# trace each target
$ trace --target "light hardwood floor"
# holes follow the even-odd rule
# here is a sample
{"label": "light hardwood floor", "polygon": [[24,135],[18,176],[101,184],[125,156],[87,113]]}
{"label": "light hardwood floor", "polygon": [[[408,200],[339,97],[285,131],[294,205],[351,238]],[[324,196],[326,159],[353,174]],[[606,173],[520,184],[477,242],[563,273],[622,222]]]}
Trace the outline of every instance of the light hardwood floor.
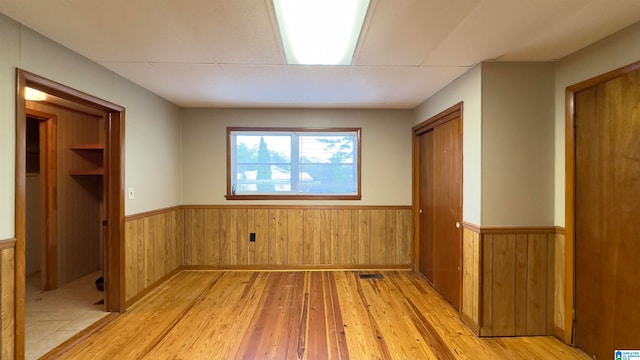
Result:
{"label": "light hardwood floor", "polygon": [[406,271],[382,271],[384,279],[359,279],[360,272],[260,272],[182,271],[133,306],[124,314],[62,355],[66,359],[385,359],[589,359],[583,352],[565,345],[553,337],[507,338],[478,338],[459,320],[458,315],[430,286],[422,276]]}

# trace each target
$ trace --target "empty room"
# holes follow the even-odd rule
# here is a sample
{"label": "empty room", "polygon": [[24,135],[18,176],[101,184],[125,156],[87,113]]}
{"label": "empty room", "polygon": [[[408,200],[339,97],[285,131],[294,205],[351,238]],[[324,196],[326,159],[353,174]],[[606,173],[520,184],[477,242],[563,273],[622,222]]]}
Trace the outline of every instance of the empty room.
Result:
{"label": "empty room", "polygon": [[463,0],[162,0],[156,1],[0,0],[0,359],[640,359],[640,283],[636,267],[640,253],[640,67],[640,2],[633,0]]}

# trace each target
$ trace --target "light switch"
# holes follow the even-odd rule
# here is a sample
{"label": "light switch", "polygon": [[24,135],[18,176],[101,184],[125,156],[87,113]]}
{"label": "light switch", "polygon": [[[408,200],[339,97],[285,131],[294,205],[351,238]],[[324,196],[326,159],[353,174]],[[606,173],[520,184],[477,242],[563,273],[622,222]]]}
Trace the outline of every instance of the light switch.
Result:
{"label": "light switch", "polygon": [[130,199],[130,200],[134,199],[134,189],[133,187],[129,187],[128,190],[128,199]]}

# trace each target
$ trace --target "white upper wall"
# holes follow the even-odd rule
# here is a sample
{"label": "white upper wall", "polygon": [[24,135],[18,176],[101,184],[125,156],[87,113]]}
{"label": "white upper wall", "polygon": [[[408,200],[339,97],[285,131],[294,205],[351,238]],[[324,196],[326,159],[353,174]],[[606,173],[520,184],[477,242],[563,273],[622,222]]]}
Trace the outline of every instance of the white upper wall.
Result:
{"label": "white upper wall", "polygon": [[125,187],[135,186],[136,200],[127,200],[125,206],[126,215],[181,204],[180,153],[180,109],[157,96],[104,68],[46,38],[22,25],[0,14],[0,163],[2,167],[0,176],[0,240],[14,237],[15,157],[15,136],[16,68],[20,68],[81,91],[122,106],[126,108],[125,147]]}
{"label": "white upper wall", "polygon": [[555,76],[555,202],[554,221],[556,226],[565,226],[565,220],[565,91],[567,87],[630,64],[640,61],[640,23],[637,23],[596,43],[585,48],[557,62]]}
{"label": "white upper wall", "polygon": [[554,174],[554,129],[553,106],[554,66],[549,62],[484,62],[482,66],[482,226],[553,226]]}
{"label": "white upper wall", "polygon": [[482,109],[481,86],[482,79],[480,66],[476,66],[467,72],[416,108],[414,112],[414,126],[434,116],[459,102],[463,102],[463,221],[477,225],[481,225],[482,205],[482,181],[481,177],[482,163]]}
{"label": "white upper wall", "polygon": [[183,204],[263,204],[265,201],[229,201],[225,200],[227,169],[227,150],[226,127],[361,127],[361,187],[362,201],[325,201],[313,200],[269,201],[268,204],[321,205],[411,205],[411,139],[412,113],[408,110],[333,110],[291,109],[185,109],[182,129],[183,135]]}

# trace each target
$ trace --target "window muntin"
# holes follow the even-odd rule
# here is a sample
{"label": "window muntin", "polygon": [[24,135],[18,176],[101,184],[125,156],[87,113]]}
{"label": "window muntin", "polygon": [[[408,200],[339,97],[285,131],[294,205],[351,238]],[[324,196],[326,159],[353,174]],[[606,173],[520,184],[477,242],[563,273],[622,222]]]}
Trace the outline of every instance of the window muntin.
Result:
{"label": "window muntin", "polygon": [[228,155],[229,162],[227,198],[309,198],[360,199],[359,159],[360,149],[360,129],[288,129],[266,128],[228,128]]}

